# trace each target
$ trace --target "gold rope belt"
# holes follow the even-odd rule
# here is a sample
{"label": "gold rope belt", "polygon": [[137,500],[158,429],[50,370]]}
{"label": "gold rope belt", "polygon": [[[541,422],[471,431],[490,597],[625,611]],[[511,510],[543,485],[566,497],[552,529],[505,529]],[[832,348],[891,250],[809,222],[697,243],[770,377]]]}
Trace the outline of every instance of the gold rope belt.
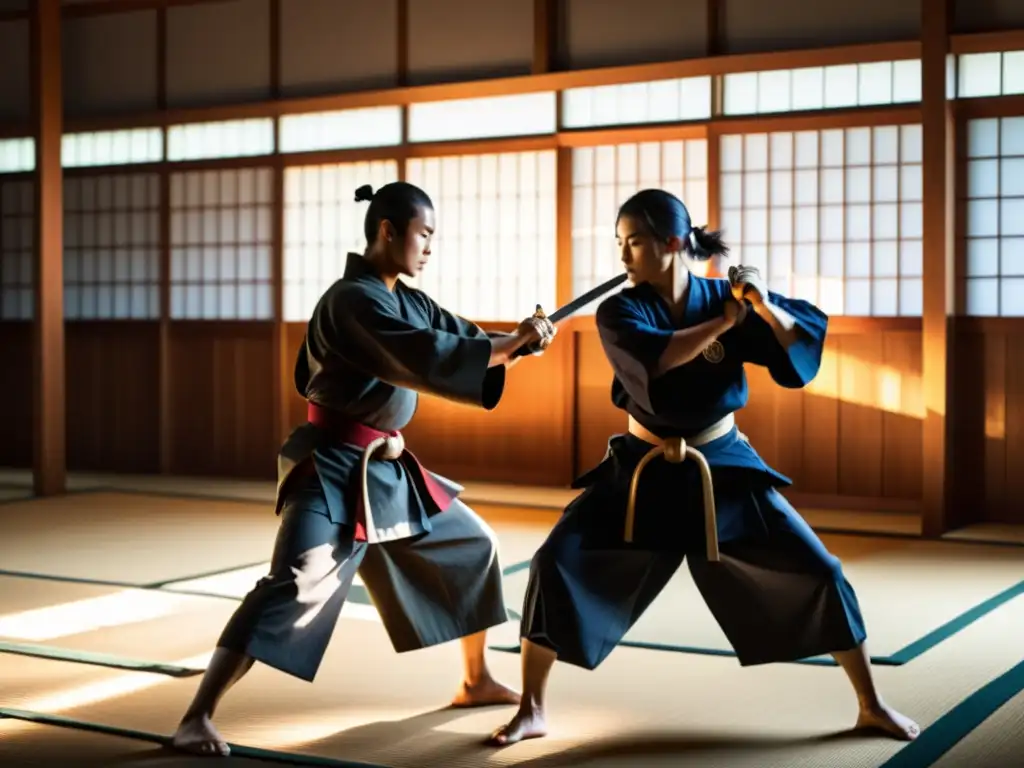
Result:
{"label": "gold rope belt", "polygon": [[400,433],[394,436],[384,436],[376,438],[369,443],[363,451],[360,470],[361,491],[364,516],[364,525],[368,542],[376,542],[380,540],[374,521],[371,507],[369,489],[369,464],[371,460],[397,460],[402,456],[405,450],[404,436]]}
{"label": "gold rope belt", "polygon": [[631,543],[633,539],[636,509],[636,498],[641,474],[649,463],[660,456],[670,463],[678,464],[689,458],[697,463],[701,475],[704,510],[707,560],[715,562],[720,560],[717,529],[717,520],[712,477],[710,467],[705,457],[697,448],[727,435],[736,424],[732,413],[725,417],[689,440],[679,437],[661,438],[653,434],[630,416],[628,429],[630,434],[655,446],[641,458],[632,475],[627,506],[624,535],[625,542]]}

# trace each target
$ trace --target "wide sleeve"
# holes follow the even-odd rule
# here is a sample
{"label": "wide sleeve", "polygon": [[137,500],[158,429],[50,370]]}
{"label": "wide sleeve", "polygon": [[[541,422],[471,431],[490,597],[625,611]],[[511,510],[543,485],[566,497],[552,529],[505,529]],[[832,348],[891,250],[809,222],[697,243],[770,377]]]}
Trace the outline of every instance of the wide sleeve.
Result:
{"label": "wide sleeve", "polygon": [[384,301],[362,293],[349,292],[338,296],[319,313],[315,329],[324,347],[370,374],[392,385],[489,410],[495,408],[504,392],[505,370],[503,366],[488,367],[492,350],[491,340],[480,331],[460,333],[456,324],[442,329],[419,325],[404,319]]}
{"label": "wide sleeve", "polygon": [[796,320],[797,340],[787,349],[780,343],[768,322],[752,312],[737,329],[742,346],[742,358],[747,362],[766,367],[775,382],[783,387],[795,389],[804,387],[814,379],[820,368],[828,323],[828,315],[806,300],[792,299],[769,291],[769,301],[792,316]]}
{"label": "wide sleeve", "polygon": [[621,293],[604,301],[598,308],[596,315],[597,326],[602,346],[615,375],[631,399],[646,411],[653,412],[649,390],[650,382],[660,360],[673,336],[673,331],[654,327],[635,304]]}

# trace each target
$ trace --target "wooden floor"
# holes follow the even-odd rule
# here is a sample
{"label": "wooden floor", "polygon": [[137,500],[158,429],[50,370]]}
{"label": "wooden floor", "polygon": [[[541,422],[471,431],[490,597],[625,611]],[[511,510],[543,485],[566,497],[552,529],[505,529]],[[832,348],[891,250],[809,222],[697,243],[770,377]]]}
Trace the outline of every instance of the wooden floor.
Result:
{"label": "wooden floor", "polygon": [[[222,765],[294,764],[382,768],[511,766],[639,768],[684,765],[737,768],[1019,767],[1024,736],[1024,547],[854,534],[821,534],[829,548],[842,558],[867,620],[876,675],[888,701],[919,720],[925,733],[911,746],[847,732],[856,710],[843,673],[825,659],[741,670],[683,568],[607,662],[595,673],[558,665],[551,680],[551,737],[496,752],[481,745],[481,738],[511,714],[503,708],[466,712],[443,708],[459,676],[457,643],[399,656],[392,652],[375,610],[361,591],[354,591],[316,683],[306,684],[259,666],[225,699],[217,720],[237,753]],[[181,766],[203,763],[162,747],[191,695],[223,623],[265,568],[278,521],[268,508],[270,485],[138,478],[128,481],[76,476],[67,497],[27,500],[17,478],[8,473],[0,522],[0,766]],[[467,493],[498,534],[505,571],[506,604],[518,611],[525,591],[528,562],[565,500],[566,492],[478,487]],[[519,665],[515,622],[492,631],[490,660],[497,675],[515,683]],[[529,507],[506,503],[524,498]]]}

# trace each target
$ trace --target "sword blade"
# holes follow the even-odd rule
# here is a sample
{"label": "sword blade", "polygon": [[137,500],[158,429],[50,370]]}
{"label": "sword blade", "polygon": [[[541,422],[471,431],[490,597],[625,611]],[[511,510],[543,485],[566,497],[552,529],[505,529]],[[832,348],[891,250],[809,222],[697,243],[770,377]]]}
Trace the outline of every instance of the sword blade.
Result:
{"label": "sword blade", "polygon": [[609,292],[623,283],[628,277],[625,272],[589,290],[548,315],[548,321],[556,323],[570,316],[594,300]]}
{"label": "sword blade", "polygon": [[[572,300],[546,317],[553,324],[558,323],[581,309],[592,301],[606,294],[626,281],[628,276],[626,272],[622,274],[604,282]],[[512,355],[513,359],[540,351],[536,345],[527,345],[516,350]],[[542,311],[539,304],[538,312]]]}

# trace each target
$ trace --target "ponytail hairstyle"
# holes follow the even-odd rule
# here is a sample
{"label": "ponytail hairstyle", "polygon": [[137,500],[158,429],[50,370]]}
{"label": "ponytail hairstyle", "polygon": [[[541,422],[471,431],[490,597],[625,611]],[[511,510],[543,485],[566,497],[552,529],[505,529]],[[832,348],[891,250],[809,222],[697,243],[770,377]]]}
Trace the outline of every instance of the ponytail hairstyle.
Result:
{"label": "ponytail hairstyle", "polygon": [[400,181],[383,185],[375,193],[371,185],[363,185],[355,190],[355,202],[370,202],[365,216],[364,225],[364,233],[368,245],[372,245],[377,237],[381,222],[385,220],[391,223],[398,236],[404,236],[411,220],[416,217],[421,209],[433,209],[433,204],[426,192],[414,185]]}
{"label": "ponytail hairstyle", "polygon": [[633,195],[619,209],[617,220],[624,216],[629,216],[645,222],[652,235],[664,243],[673,237],[679,237],[685,252],[697,261],[705,261],[715,256],[726,256],[730,249],[724,242],[720,231],[708,232],[705,227],[694,227],[685,204],[676,196],[662,189],[645,189]]}

